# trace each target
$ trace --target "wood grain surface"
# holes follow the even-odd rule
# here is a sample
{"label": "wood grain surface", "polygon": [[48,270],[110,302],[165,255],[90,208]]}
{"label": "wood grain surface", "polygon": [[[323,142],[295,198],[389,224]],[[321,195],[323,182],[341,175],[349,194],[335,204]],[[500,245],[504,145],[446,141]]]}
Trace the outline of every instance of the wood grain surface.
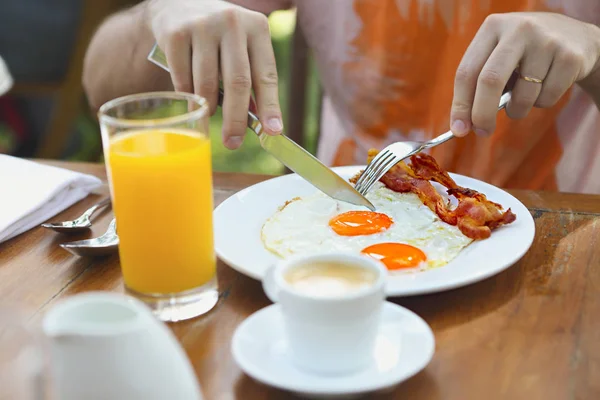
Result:
{"label": "wood grain surface", "polygon": [[[514,191],[515,195],[529,208],[534,217],[537,231],[533,246],[520,262],[500,274],[481,282],[443,293],[392,300],[414,311],[427,321],[435,332],[436,354],[426,369],[390,392],[373,395],[377,399],[600,399],[600,196],[520,191]],[[90,233],[69,237],[37,228],[0,245],[0,295],[3,303],[18,306],[34,326],[39,325],[43,313],[57,301],[67,296],[90,290],[123,291],[118,256],[97,260],[75,258],[57,245],[62,242],[101,234],[108,225],[112,214],[108,211],[99,217]],[[269,304],[258,283],[219,262],[218,273],[221,296],[217,307],[206,316],[170,325],[189,355],[199,378],[206,399],[286,399],[294,396],[257,383],[242,373],[233,361],[230,352],[230,339],[239,323],[255,311]],[[269,178],[264,176],[215,173],[215,206],[240,189]],[[57,221],[75,217],[108,193],[105,188],[52,219]],[[103,166],[90,164],[48,163],[99,176],[106,179]]]}

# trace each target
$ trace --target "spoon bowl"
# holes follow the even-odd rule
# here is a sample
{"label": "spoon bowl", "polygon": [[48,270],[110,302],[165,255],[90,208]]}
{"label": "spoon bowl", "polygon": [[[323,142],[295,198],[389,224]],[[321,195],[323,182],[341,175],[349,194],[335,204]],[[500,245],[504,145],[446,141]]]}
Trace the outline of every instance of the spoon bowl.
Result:
{"label": "spoon bowl", "polygon": [[42,227],[53,230],[60,233],[79,233],[90,228],[92,225],[90,217],[98,210],[110,204],[110,198],[107,198],[91,207],[87,210],[80,216],[74,220],[55,223],[45,223],[41,225]]}
{"label": "spoon bowl", "polygon": [[109,256],[118,252],[119,239],[116,233],[116,219],[113,219],[110,224],[106,232],[102,235],[95,238],[60,244],[61,247],[74,255],[82,257],[98,257]]}

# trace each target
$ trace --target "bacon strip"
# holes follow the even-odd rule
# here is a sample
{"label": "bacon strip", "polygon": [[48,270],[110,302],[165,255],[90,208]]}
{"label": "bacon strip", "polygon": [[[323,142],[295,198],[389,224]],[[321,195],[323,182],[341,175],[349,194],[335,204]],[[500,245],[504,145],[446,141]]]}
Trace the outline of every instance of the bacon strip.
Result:
{"label": "bacon strip", "polygon": [[[512,223],[516,218],[515,214],[509,209],[503,212],[503,207],[487,199],[485,195],[474,190],[458,186],[448,173],[441,169],[433,157],[423,153],[411,157],[409,166],[403,162],[399,163],[380,179],[388,188],[397,192],[412,192],[419,196],[423,203],[440,217],[446,223],[457,226],[465,236],[475,240],[489,238],[492,230],[504,225]],[[436,182],[447,188],[448,195],[453,196],[458,200],[458,206],[451,209],[430,181]],[[369,150],[369,162],[378,154],[378,150]]]}

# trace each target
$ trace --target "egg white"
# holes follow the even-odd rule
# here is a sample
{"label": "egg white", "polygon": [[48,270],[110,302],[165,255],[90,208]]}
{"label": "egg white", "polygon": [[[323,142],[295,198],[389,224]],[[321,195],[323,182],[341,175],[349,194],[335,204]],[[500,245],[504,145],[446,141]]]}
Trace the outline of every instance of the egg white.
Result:
{"label": "egg white", "polygon": [[377,212],[385,214],[393,219],[393,224],[386,230],[377,234],[358,236],[342,236],[335,233],[329,225],[330,219],[347,211],[368,210],[363,207],[337,201],[320,192],[308,197],[294,199],[279,210],[264,223],[261,232],[261,238],[265,248],[281,258],[286,258],[297,255],[307,255],[334,251],[360,253],[362,249],[374,244],[388,242],[405,243],[418,248],[426,254],[428,260],[418,268],[422,269],[443,266],[456,257],[472,240],[464,235],[457,227],[445,223],[420,200],[417,195],[410,193],[398,193],[386,188],[382,183],[377,183],[366,196],[376,208]]}

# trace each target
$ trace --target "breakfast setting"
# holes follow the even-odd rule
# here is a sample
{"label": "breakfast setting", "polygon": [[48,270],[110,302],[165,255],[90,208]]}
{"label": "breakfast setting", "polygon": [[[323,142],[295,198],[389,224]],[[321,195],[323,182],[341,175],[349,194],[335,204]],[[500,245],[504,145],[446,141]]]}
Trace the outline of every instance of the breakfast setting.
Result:
{"label": "breakfast setting", "polygon": [[[0,399],[46,400],[379,399],[588,399],[599,398],[600,265],[600,7],[585,0],[538,5],[525,0],[476,2],[405,0],[356,0],[332,3],[300,0],[112,0],[102,4],[86,0],[78,11],[64,3],[61,17],[79,21],[69,33],[44,22],[37,29],[48,49],[74,37],[70,63],[50,57],[46,67],[66,68],[62,84],[30,79],[44,64],[34,62],[43,49],[18,50],[0,42],[0,310]],[[16,19],[42,11],[28,1],[6,9]]]}

